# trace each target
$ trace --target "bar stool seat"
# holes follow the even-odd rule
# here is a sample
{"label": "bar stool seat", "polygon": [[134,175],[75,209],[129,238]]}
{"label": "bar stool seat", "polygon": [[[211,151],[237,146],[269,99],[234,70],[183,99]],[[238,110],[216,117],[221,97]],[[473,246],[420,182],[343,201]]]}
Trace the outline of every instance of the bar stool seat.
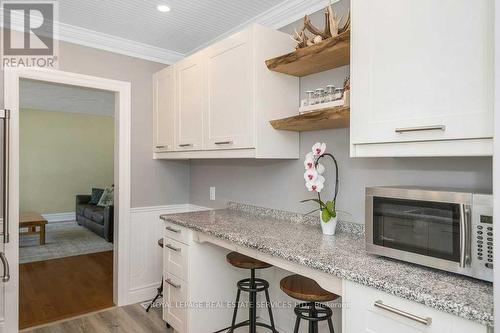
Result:
{"label": "bar stool seat", "polygon": [[334,333],[334,330],[332,320],[332,310],[324,304],[318,303],[332,301],[340,297],[340,296],[327,291],[320,287],[316,281],[300,275],[292,275],[282,279],[280,282],[280,287],[283,292],[289,296],[303,302],[294,307],[294,311],[296,315],[296,321],[294,331],[294,333],[298,333],[301,319],[309,322],[309,333],[318,333],[318,322],[323,321],[327,321],[328,326],[330,333]]}
{"label": "bar stool seat", "polygon": [[237,252],[230,252],[226,257],[227,262],[236,267],[244,269],[261,269],[268,268],[272,267],[272,265],[250,257],[244,255]]}
{"label": "bar stool seat", "polygon": [[325,290],[319,286],[317,282],[313,280],[303,276],[297,275],[292,275],[282,279],[280,283],[280,287],[282,291],[291,297],[302,301],[311,302],[328,302],[337,299],[339,295],[334,294]]}

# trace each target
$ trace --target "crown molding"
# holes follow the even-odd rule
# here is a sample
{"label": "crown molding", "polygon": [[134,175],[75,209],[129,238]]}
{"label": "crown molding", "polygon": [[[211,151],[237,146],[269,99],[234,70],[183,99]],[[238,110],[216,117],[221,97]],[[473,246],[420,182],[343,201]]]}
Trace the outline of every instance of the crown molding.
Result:
{"label": "crown molding", "polygon": [[[327,5],[327,0],[287,0],[256,16],[245,22],[233,28],[213,39],[205,43],[191,51],[188,54],[194,53],[202,49],[233,34],[242,30],[247,26],[251,24],[256,23],[275,29],[279,29],[304,17],[304,15],[313,13],[322,9]],[[340,0],[330,0],[332,4],[337,2]]]}
{"label": "crown molding", "polygon": [[[170,50],[161,48],[115,36],[60,22],[55,25],[56,29],[54,38],[58,40],[81,45],[102,50],[156,62],[170,65],[185,57],[184,54]],[[23,20],[22,15],[12,15],[11,30],[23,31]],[[0,14],[3,19],[3,11],[0,8]],[[3,20],[1,26],[4,27]]]}

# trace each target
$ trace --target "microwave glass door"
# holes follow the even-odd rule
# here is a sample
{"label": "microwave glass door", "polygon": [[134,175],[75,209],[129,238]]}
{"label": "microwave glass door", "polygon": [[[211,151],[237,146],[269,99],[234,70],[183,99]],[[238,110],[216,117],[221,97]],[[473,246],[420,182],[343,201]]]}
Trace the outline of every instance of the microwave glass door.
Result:
{"label": "microwave glass door", "polygon": [[460,204],[400,199],[373,197],[373,243],[376,245],[424,255],[456,262],[460,261]]}

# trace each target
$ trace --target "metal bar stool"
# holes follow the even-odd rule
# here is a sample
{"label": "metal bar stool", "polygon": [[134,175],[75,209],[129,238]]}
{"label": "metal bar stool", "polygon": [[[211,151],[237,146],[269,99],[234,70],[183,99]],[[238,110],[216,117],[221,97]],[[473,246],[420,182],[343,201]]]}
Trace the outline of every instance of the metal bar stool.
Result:
{"label": "metal bar stool", "polygon": [[301,319],[303,319],[309,322],[309,333],[318,333],[318,322],[323,321],[327,321],[330,333],[334,333],[334,330],[332,320],[332,310],[325,305],[317,302],[327,302],[335,300],[340,296],[329,292],[320,287],[315,281],[306,277],[298,275],[292,275],[282,279],[280,282],[280,289],[289,296],[305,302],[297,305],[294,309],[294,311],[297,317],[295,324],[294,333],[298,333]]}
{"label": "metal bar stool", "polygon": [[[250,278],[240,280],[237,284],[238,289],[236,299],[236,303],[233,315],[231,326],[227,332],[232,333],[237,328],[245,326],[249,326],[249,333],[256,333],[256,326],[267,328],[274,333],[278,333],[275,327],[274,320],[272,312],[270,299],[268,290],[269,284],[266,280],[255,277],[255,270],[272,267],[272,265],[244,255],[235,252],[231,252],[226,256],[227,262],[236,267],[244,269],[250,269]],[[264,292],[271,325],[259,322],[257,322],[257,292]],[[240,323],[236,324],[236,320],[241,291],[248,292],[249,294],[249,319]]]}
{"label": "metal bar stool", "polygon": [[[161,283],[161,284],[159,288],[157,288],[157,294],[153,299],[146,309],[146,312],[149,312],[150,309],[159,297],[162,297],[163,287],[163,278],[162,276]],[[164,246],[163,238],[162,238],[158,240],[158,244],[162,249]]]}

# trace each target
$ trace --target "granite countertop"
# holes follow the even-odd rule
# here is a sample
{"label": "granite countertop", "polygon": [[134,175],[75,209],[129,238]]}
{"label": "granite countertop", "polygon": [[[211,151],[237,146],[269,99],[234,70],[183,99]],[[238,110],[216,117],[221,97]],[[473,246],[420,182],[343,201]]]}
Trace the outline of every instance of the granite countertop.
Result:
{"label": "granite countertop", "polygon": [[487,325],[493,326],[493,287],[491,283],[395,260],[369,255],[365,250],[363,226],[350,223],[339,222],[335,236],[325,236],[321,232],[317,217],[312,218],[297,214],[234,203],[230,203],[227,209],[164,215],[160,217],[167,221],[241,245],[345,279],[359,283],[452,314]]}

